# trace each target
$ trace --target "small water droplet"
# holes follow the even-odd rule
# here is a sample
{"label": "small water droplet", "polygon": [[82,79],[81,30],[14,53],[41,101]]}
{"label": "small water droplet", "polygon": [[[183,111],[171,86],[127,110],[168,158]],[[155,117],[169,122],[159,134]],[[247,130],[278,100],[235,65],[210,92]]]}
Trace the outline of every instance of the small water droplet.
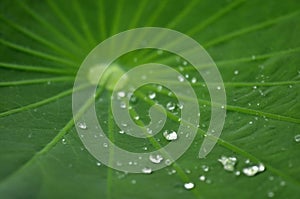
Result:
{"label": "small water droplet", "polygon": [[103,147],[107,148],[108,146],[108,144],[107,143],[103,143]]}
{"label": "small water droplet", "polygon": [[252,60],[255,60],[256,58],[255,54],[254,56],[253,54],[251,57]]}
{"label": "small water droplet", "polygon": [[189,74],[185,74],[185,78],[189,79],[187,78],[189,78]]}
{"label": "small water droplet", "polygon": [[86,123],[82,122],[80,122],[79,121],[78,126],[80,129],[85,129],[83,130],[87,129],[87,127]]}
{"label": "small water droplet", "polygon": [[136,184],[136,180],[132,179],[134,180],[131,180],[132,185],[133,184]]}
{"label": "small water droplet", "polygon": [[274,197],[275,194],[273,193],[275,192],[269,191],[267,194],[268,197],[270,198]]}
{"label": "small water droplet", "polygon": [[209,167],[206,165],[202,165],[202,169],[204,172],[208,172],[209,171]]}
{"label": "small water droplet", "polygon": [[122,101],[120,104],[120,106],[123,110],[124,109],[127,107],[125,102]]}
{"label": "small water droplet", "polygon": [[127,94],[123,91],[119,91],[117,94],[119,98],[124,98],[126,95]]}
{"label": "small water droplet", "polygon": [[135,95],[131,95],[130,98],[130,102],[134,104],[137,102],[137,97]]}
{"label": "small water droplet", "polygon": [[180,75],[179,74],[178,79],[181,83],[182,82],[184,81],[184,77]]}
{"label": "small water droplet", "polygon": [[221,90],[221,86],[217,86],[217,90]]}
{"label": "small water droplet", "polygon": [[235,157],[229,157],[223,156],[219,159],[217,160],[221,163],[222,163],[224,170],[229,171],[234,171],[236,162],[237,162],[237,158]]}
{"label": "small water droplet", "polygon": [[253,89],[257,89],[257,86],[253,86]]}
{"label": "small water droplet", "polygon": [[196,77],[193,77],[191,80],[191,81],[194,85],[197,81]]}
{"label": "small water droplet", "polygon": [[183,61],[183,65],[186,66],[188,64],[187,61]]}
{"label": "small water droplet", "polygon": [[142,169],[142,172],[145,174],[151,174],[152,173],[152,169],[147,167],[146,167]]}
{"label": "small water droplet", "polygon": [[240,175],[240,171],[236,171],[235,174],[237,176],[239,176]]}
{"label": "small water droplet", "polygon": [[298,134],[294,136],[294,140],[299,143],[300,141],[300,134]]}
{"label": "small water droplet", "polygon": [[170,164],[171,166],[171,162],[172,163],[170,159],[166,159],[165,162],[165,164],[169,166]]}
{"label": "small water droplet", "polygon": [[189,182],[184,184],[184,188],[188,190],[193,189],[195,185],[193,184],[195,183]]}
{"label": "small water droplet", "polygon": [[170,111],[174,110],[176,106],[175,103],[171,102],[168,102],[166,106],[166,108]]}
{"label": "small water droplet", "polygon": [[203,175],[202,174],[199,178],[200,181],[205,181],[206,179],[207,178]]}
{"label": "small water droplet", "polygon": [[101,163],[99,162],[96,163],[97,166],[101,166]]}
{"label": "small water droplet", "polygon": [[286,184],[286,182],[285,181],[281,181],[280,184],[280,186],[285,186]]}
{"label": "small water droplet", "polygon": [[120,130],[119,132],[120,134],[124,134],[125,133],[124,130]]}
{"label": "small water droplet", "polygon": [[249,121],[249,124],[252,125],[253,123],[253,121]]}
{"label": "small water droplet", "polygon": [[65,138],[62,139],[62,144],[66,144],[67,142]]}
{"label": "small water droplet", "polygon": [[249,164],[250,162],[249,158],[248,160],[247,158],[245,161],[246,164]]}
{"label": "small water droplet", "polygon": [[165,131],[164,131],[163,135],[166,139],[170,141],[175,140],[178,138],[177,133],[175,131],[171,131],[170,134],[167,130]]}
{"label": "small water droplet", "polygon": [[148,96],[150,100],[151,99],[154,99],[156,97],[156,93],[154,92],[150,92]]}
{"label": "small water droplet", "polygon": [[149,157],[149,159],[152,163],[159,164],[163,159],[163,158],[160,154],[156,154],[156,155],[151,154]]}
{"label": "small water droplet", "polygon": [[239,73],[238,69],[237,71],[236,69],[234,72],[234,75],[238,75]]}
{"label": "small water droplet", "polygon": [[135,116],[134,118],[135,120],[139,120],[141,118],[139,116]]}
{"label": "small water droplet", "polygon": [[191,170],[187,169],[185,169],[185,172],[188,174],[192,173],[191,172]]}

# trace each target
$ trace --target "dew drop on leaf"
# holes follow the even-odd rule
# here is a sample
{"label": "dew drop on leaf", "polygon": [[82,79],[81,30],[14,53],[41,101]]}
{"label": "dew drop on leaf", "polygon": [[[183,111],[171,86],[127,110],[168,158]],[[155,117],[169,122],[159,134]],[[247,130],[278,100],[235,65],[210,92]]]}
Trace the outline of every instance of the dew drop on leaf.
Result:
{"label": "dew drop on leaf", "polygon": [[153,155],[152,153],[149,157],[149,159],[152,163],[159,164],[163,159],[164,158],[160,155],[159,154]]}
{"label": "dew drop on leaf", "polygon": [[238,69],[237,71],[236,69],[234,72],[234,75],[238,75],[239,73]]}
{"label": "dew drop on leaf", "polygon": [[294,140],[297,142],[300,142],[300,134],[298,134],[294,136]]}
{"label": "dew drop on leaf", "polygon": [[168,102],[166,106],[166,108],[170,111],[174,110],[176,106],[175,103],[171,102]]}
{"label": "dew drop on leaf", "polygon": [[163,136],[167,139],[165,140],[171,141],[176,140],[178,137],[176,132],[174,131],[169,132],[166,130],[165,132],[164,130]]}
{"label": "dew drop on leaf", "polygon": [[200,181],[205,181],[206,179],[207,178],[203,175],[202,174],[199,178]]}
{"label": "dew drop on leaf", "polygon": [[87,127],[86,123],[82,122],[79,122],[78,125],[79,128],[84,130],[88,128]]}
{"label": "dew drop on leaf", "polygon": [[150,99],[155,99],[156,95],[156,93],[155,92],[151,92],[151,94],[150,92],[148,96],[149,98]]}
{"label": "dew drop on leaf", "polygon": [[217,160],[223,165],[224,170],[229,171],[234,171],[236,162],[237,162],[237,158],[235,157],[230,157],[223,156]]}
{"label": "dew drop on leaf", "polygon": [[146,167],[142,169],[142,172],[145,174],[151,174],[152,173],[152,169],[147,167]]}
{"label": "dew drop on leaf", "polygon": [[188,190],[193,189],[195,185],[193,184],[195,183],[189,182],[184,184],[184,188]]}
{"label": "dew drop on leaf", "polygon": [[194,76],[191,80],[191,81],[194,85],[197,81],[197,80]]}

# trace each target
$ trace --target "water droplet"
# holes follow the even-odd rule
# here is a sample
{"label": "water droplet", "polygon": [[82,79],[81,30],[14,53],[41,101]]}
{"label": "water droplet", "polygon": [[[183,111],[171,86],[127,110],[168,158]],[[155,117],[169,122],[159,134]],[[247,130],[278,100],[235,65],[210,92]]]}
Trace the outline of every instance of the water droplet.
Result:
{"label": "water droplet", "polygon": [[178,105],[177,103],[177,105],[180,110],[182,110],[184,105],[179,103]]}
{"label": "water droplet", "polygon": [[202,165],[202,169],[204,172],[208,172],[209,171],[209,167],[206,165]]}
{"label": "water droplet", "polygon": [[237,71],[236,69],[234,72],[234,75],[238,75],[239,73],[238,69]]}
{"label": "water droplet", "polygon": [[99,162],[96,163],[97,166],[101,166],[101,163]]}
{"label": "water droplet", "polygon": [[62,144],[66,144],[67,142],[65,138],[62,139]]}
{"label": "water droplet", "polygon": [[253,121],[249,121],[250,126],[252,123],[253,125]]}
{"label": "water droplet", "polygon": [[249,158],[248,160],[247,158],[245,161],[246,164],[249,164],[250,162]]}
{"label": "water droplet", "polygon": [[191,81],[194,85],[197,81],[197,80],[194,76],[191,80]]}
{"label": "water droplet", "polygon": [[151,174],[152,173],[152,169],[147,167],[146,167],[142,169],[142,172],[145,174]]}
{"label": "water droplet", "polygon": [[175,103],[171,102],[168,102],[166,106],[167,109],[171,111],[175,109],[176,106]]}
{"label": "water droplet", "polygon": [[151,99],[154,99],[156,97],[156,93],[154,92],[150,92],[148,96],[150,100]]}
{"label": "water droplet", "polygon": [[83,130],[87,129],[87,127],[86,123],[82,122],[80,122],[79,121],[78,126],[80,129],[85,129]]}
{"label": "water droplet", "polygon": [[285,186],[286,184],[286,182],[285,181],[281,181],[280,184],[280,186]]}
{"label": "water droplet", "polygon": [[300,134],[298,134],[294,136],[294,140],[297,142],[300,142]]}
{"label": "water droplet", "polygon": [[193,184],[195,183],[189,182],[184,184],[184,188],[188,190],[193,189],[195,185]]}
{"label": "water droplet", "polygon": [[137,102],[137,97],[135,95],[131,95],[130,98],[130,102],[134,104],[135,103]]}
{"label": "water droplet", "polygon": [[236,171],[235,174],[237,176],[239,176],[240,175],[240,171]]}
{"label": "water droplet", "polygon": [[183,65],[186,66],[188,64],[187,61],[183,61]]}
{"label": "water droplet", "polygon": [[199,178],[200,181],[205,181],[206,179],[207,178],[203,175],[202,174]]}
{"label": "water droplet", "polygon": [[126,103],[122,101],[120,104],[120,106],[122,109],[126,108]]}
{"label": "water droplet", "polygon": [[108,144],[107,143],[103,143],[103,147],[106,147],[104,148],[108,147]]}
{"label": "water droplet", "polygon": [[119,98],[122,98],[126,96],[126,93],[123,91],[119,91],[117,94]]}
{"label": "water droplet", "polygon": [[159,164],[163,159],[163,158],[160,154],[156,154],[156,155],[151,154],[149,157],[149,159],[152,163]]}
{"label": "water droplet", "polygon": [[255,54],[254,56],[253,54],[251,57],[252,60],[255,60],[256,58]]}
{"label": "water droplet", "polygon": [[119,132],[120,134],[124,134],[125,133],[124,130],[120,130]]}
{"label": "water droplet", "polygon": [[184,77],[180,75],[179,74],[178,79],[181,83],[182,82],[184,81]]}
{"label": "water droplet", "polygon": [[141,118],[139,116],[135,116],[134,118],[135,120],[139,120]]}
{"label": "water droplet", "polygon": [[170,134],[167,130],[165,131],[164,131],[163,135],[166,139],[170,141],[175,140],[178,138],[177,133],[175,131],[171,131]]}
{"label": "water droplet", "polygon": [[134,180],[131,180],[132,185],[133,184],[136,184],[136,180],[132,179]]}
{"label": "water droplet", "polygon": [[185,169],[185,171],[188,175],[189,174],[192,172],[188,169]]}
{"label": "water droplet", "polygon": [[253,86],[253,89],[257,89],[257,86]]}
{"label": "water droplet", "polygon": [[249,167],[243,169],[243,173],[248,176],[253,176],[260,172],[263,172],[265,170],[265,166],[261,163],[258,165],[256,165]]}
{"label": "water droplet", "polygon": [[189,74],[185,74],[185,78],[189,79],[187,78],[189,78]]}
{"label": "water droplet", "polygon": [[219,159],[217,160],[221,163],[222,163],[224,170],[229,171],[234,171],[235,165],[237,161],[236,157],[229,157],[223,156]]}
{"label": "water droplet", "polygon": [[221,86],[217,86],[217,90],[221,90]]}
{"label": "water droplet", "polygon": [[270,198],[274,197],[275,194],[273,193],[275,192],[269,191],[267,194],[268,197]]}
{"label": "water droplet", "polygon": [[170,159],[166,159],[165,162],[165,164],[169,166],[170,164],[171,166],[171,162],[172,163]]}

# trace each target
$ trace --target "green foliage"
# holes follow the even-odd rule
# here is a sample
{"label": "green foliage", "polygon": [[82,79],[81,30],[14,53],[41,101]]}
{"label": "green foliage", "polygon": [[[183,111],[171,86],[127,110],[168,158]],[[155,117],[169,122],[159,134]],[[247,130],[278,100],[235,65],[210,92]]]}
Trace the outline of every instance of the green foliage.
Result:
{"label": "green foliage", "polygon": [[[201,1],[194,0],[186,1],[160,0],[72,1],[20,1],[2,0],[0,4],[1,13],[0,18],[0,91],[1,95],[0,108],[0,198],[119,198],[126,199],[149,198],[243,198],[298,198],[300,193],[300,144],[295,141],[294,136],[300,133],[300,47],[299,4],[298,0],[276,1],[272,0],[258,1],[235,0]],[[228,103],[225,127],[216,147],[205,159],[199,159],[197,155],[209,123],[210,113],[209,95],[199,76],[193,87],[197,93],[201,110],[201,116],[199,133],[190,149],[174,164],[151,174],[125,174],[97,164],[97,160],[92,157],[84,147],[74,127],[71,104],[71,97],[74,78],[78,68],[85,57],[98,43],[119,32],[132,28],[154,26],[174,29],[190,36],[199,42],[208,52],[215,61],[225,82]],[[121,147],[133,151],[156,150],[150,140],[134,138],[120,133],[113,120],[109,107],[111,89],[104,89],[99,96],[96,107],[100,123],[113,141]],[[155,50],[144,50],[128,53],[114,62],[125,71],[141,63],[154,62],[168,64],[184,74],[189,74],[189,81],[196,74],[191,65],[185,66],[183,71],[173,55],[166,52],[159,56]],[[157,93],[156,101],[164,105],[170,101],[177,101],[165,90],[158,92],[153,84],[137,90],[137,103],[132,104],[133,108],[132,114],[139,114],[141,123],[149,123],[148,110],[153,101],[144,98],[154,89]],[[218,160],[222,155],[236,157],[238,161],[235,169],[241,171],[239,177],[232,172],[225,171]],[[264,163],[266,171],[251,177],[244,175],[241,170],[248,166],[245,162],[248,158],[252,164]],[[171,114],[164,129],[176,129],[178,123]],[[187,182],[193,182],[196,187],[191,190],[186,190],[183,185]],[[156,138],[161,140],[160,145],[168,144],[160,133]],[[207,173],[202,169],[203,165],[210,167]],[[206,182],[199,180],[200,175],[205,175]]]}

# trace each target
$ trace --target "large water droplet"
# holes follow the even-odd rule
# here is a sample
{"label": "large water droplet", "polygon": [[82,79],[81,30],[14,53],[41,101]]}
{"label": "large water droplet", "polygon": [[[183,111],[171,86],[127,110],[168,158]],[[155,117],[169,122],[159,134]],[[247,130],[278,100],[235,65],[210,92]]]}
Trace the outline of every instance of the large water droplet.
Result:
{"label": "large water droplet", "polygon": [[248,176],[253,176],[260,172],[263,172],[265,170],[265,166],[261,163],[259,165],[255,165],[248,167],[247,167],[243,169],[243,173]]}
{"label": "large water droplet", "polygon": [[174,131],[168,132],[167,130],[165,131],[164,131],[163,135],[166,139],[170,141],[175,140],[178,138],[177,133]]}
{"label": "large water droplet", "polygon": [[156,154],[156,155],[151,154],[149,157],[149,160],[153,163],[157,164],[161,162],[163,159],[163,158],[160,154]]}
{"label": "large water droplet", "polygon": [[223,167],[226,171],[234,171],[236,162],[237,162],[237,158],[235,157],[229,157],[223,156],[217,160],[221,163],[222,163]]}
{"label": "large water droplet", "polygon": [[195,185],[193,184],[195,183],[189,182],[184,184],[184,188],[188,190],[193,189]]}

